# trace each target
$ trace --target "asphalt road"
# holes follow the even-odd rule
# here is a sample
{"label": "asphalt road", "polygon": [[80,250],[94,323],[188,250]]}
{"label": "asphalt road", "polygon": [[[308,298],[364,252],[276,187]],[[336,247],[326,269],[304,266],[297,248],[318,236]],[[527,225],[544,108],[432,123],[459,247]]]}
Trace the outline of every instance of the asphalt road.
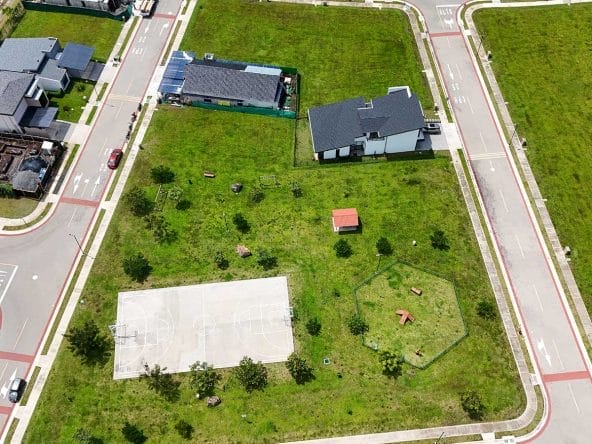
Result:
{"label": "asphalt road", "polygon": [[113,172],[105,166],[110,152],[114,148],[124,146],[132,112],[136,111],[147,90],[151,78],[164,52],[166,41],[172,31],[175,17],[180,7],[181,0],[161,0],[153,17],[142,21],[132,41],[130,49],[120,66],[108,95],[69,178],[64,187],[62,196],[52,217],[40,227],[28,234],[0,237],[0,366],[0,428],[4,428],[13,406],[7,401],[7,391],[10,380],[16,376],[24,377],[31,366],[67,278],[79,252],[78,242],[82,243],[89,232],[89,228]]}
{"label": "asphalt road", "polygon": [[569,308],[562,297],[551,261],[540,237],[534,217],[529,207],[516,172],[494,119],[494,113],[488,102],[460,28],[457,24],[456,13],[459,6],[450,3],[419,0],[414,3],[424,15],[438,64],[445,83],[445,88],[464,142],[465,152],[475,174],[479,190],[523,324],[523,331],[532,351],[549,401],[549,415],[546,422],[534,439],[538,442],[559,443],[588,443],[592,434],[592,382],[581,340]]}

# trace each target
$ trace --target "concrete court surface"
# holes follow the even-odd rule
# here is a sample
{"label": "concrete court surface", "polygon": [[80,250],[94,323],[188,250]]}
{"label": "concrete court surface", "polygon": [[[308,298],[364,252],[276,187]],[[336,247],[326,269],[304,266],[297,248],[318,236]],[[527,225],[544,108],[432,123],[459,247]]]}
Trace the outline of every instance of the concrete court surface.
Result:
{"label": "concrete court surface", "polygon": [[287,277],[277,277],[125,292],[119,293],[115,338],[114,380],[136,377],[145,371],[144,365],[167,367],[167,372],[187,372],[191,364],[197,361],[204,361],[217,368],[236,366],[244,356],[267,363],[285,361],[294,350],[288,291]]}

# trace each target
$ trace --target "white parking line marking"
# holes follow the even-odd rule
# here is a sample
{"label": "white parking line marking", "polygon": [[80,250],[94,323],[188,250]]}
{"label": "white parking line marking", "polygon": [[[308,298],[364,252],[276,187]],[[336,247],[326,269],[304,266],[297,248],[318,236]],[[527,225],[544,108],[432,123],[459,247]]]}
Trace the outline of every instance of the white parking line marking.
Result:
{"label": "white parking line marking", "polygon": [[518,235],[515,234],[515,238],[517,246],[519,247],[520,253],[523,258],[525,258],[525,255],[523,249],[519,240]]}
{"label": "white parking line marking", "polygon": [[502,203],[506,212],[509,213],[509,209],[506,202],[504,195],[502,190],[501,189],[499,190],[502,201]]}

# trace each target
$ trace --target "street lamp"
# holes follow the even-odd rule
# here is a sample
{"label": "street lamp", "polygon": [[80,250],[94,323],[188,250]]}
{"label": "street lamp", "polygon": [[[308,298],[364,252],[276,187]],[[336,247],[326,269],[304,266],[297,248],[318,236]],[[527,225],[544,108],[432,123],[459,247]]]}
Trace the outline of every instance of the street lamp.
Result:
{"label": "street lamp", "polygon": [[75,241],[82,255],[85,256],[89,257],[89,258],[94,260],[95,258],[89,255],[83,250],[81,245],[79,241],[75,235],[71,233],[68,233],[68,235],[72,237]]}
{"label": "street lamp", "polygon": [[478,33],[479,39],[479,44],[477,50],[477,55],[479,55],[480,50],[483,44],[483,40],[484,40],[486,36],[487,35]]}
{"label": "street lamp", "polygon": [[515,135],[516,137],[517,132],[518,124],[514,124],[514,130],[510,139],[510,142],[512,145],[513,141]]}

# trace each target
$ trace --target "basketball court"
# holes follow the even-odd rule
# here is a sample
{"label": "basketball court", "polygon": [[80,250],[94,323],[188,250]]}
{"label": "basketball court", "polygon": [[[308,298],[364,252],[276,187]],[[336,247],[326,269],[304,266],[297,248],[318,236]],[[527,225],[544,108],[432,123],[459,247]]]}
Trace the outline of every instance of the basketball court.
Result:
{"label": "basketball court", "polygon": [[167,367],[167,372],[187,372],[191,364],[197,361],[204,361],[217,368],[236,366],[244,356],[266,363],[285,361],[294,350],[287,280],[286,276],[269,278],[125,292],[118,293],[117,323],[111,327],[115,342],[114,380],[136,377],[145,371],[145,364]]}

